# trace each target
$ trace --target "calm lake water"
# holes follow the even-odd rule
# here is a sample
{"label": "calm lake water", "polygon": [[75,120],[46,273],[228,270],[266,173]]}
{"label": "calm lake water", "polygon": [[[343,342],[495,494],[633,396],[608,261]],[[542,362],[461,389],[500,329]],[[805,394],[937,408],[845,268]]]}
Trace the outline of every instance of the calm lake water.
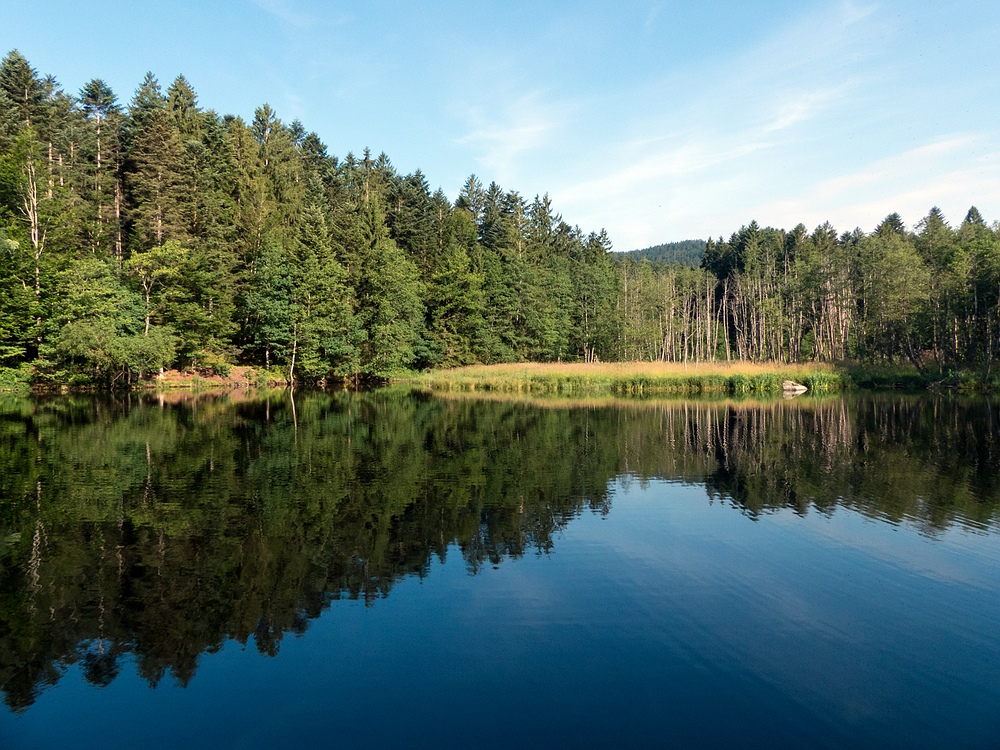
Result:
{"label": "calm lake water", "polygon": [[870,396],[769,402],[517,401],[453,399],[388,390],[364,394],[288,394],[112,399],[77,397],[35,400],[0,399],[0,748],[537,747],[764,747],[1000,748],[1000,408],[995,401]]}

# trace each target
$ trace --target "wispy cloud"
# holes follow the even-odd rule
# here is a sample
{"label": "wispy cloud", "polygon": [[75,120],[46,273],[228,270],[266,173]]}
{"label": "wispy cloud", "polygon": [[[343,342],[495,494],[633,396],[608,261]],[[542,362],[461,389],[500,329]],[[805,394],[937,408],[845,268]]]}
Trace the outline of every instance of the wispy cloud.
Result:
{"label": "wispy cloud", "polygon": [[[551,191],[564,212],[607,227],[621,249],[673,239],[732,231],[733,214],[747,216],[754,207],[776,207],[786,194],[805,195],[804,186],[830,175],[837,158],[833,150],[864,150],[849,136],[884,111],[871,101],[876,84],[867,65],[872,43],[883,32],[874,6],[844,2],[796,20],[758,44],[689,78],[670,74],[657,86],[622,92],[613,108],[617,111],[643,110],[644,115],[604,158],[602,166],[614,165],[600,176],[582,172]],[[799,200],[785,200],[788,207],[804,205]],[[858,165],[856,153],[846,163]],[[603,132],[604,143],[615,143]]]}
{"label": "wispy cloud", "polygon": [[979,139],[971,134],[960,134],[935,139],[920,146],[875,160],[866,165],[862,169],[818,182],[811,192],[821,199],[835,199],[889,180],[911,179],[929,171],[936,172],[943,162],[950,162],[960,153],[975,147]]}
{"label": "wispy cloud", "polygon": [[546,147],[567,121],[567,103],[554,102],[541,90],[518,97],[505,106],[487,111],[484,107],[467,107],[464,116],[470,130],[456,139],[456,143],[470,149],[478,163],[492,179],[505,180],[522,171],[520,162],[530,154]]}
{"label": "wispy cloud", "polygon": [[647,13],[643,28],[648,32],[653,30],[656,24],[656,22],[664,7],[664,3],[658,2],[652,5]]}
{"label": "wispy cloud", "polygon": [[315,24],[317,20],[315,16],[302,10],[291,0],[251,0],[254,5],[286,24],[298,29],[305,29]]}
{"label": "wispy cloud", "polygon": [[773,118],[761,128],[763,133],[767,134],[785,130],[794,126],[814,119],[821,115],[824,110],[849,93],[851,86],[851,82],[844,82],[843,84],[824,89],[794,93],[775,105]]}
{"label": "wispy cloud", "polygon": [[979,202],[984,205],[1000,205],[1000,147],[990,152],[991,138],[982,134],[960,134],[935,139],[925,144],[871,162],[857,169],[819,182],[795,197],[763,202],[753,208],[761,216],[796,216],[811,225],[830,220],[841,229],[849,229],[856,225],[870,231],[888,213],[899,212],[909,224],[914,224],[936,204],[955,223],[960,221],[971,203]]}
{"label": "wispy cloud", "polygon": [[331,27],[342,26],[352,21],[354,17],[349,14],[341,12],[338,6],[331,2],[320,2],[318,6],[308,7],[308,3],[301,0],[250,0],[254,6],[269,14],[281,22],[299,31],[327,29]]}

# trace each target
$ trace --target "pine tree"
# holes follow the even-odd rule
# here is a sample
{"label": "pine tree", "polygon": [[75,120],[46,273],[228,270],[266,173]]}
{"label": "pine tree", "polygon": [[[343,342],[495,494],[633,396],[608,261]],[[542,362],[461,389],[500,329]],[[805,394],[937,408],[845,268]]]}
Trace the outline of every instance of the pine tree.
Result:
{"label": "pine tree", "polygon": [[152,116],[166,107],[166,98],[163,94],[158,81],[152,72],[147,72],[142,82],[133,96],[128,109],[128,128],[130,132],[140,131],[149,127]]}
{"label": "pine tree", "polygon": [[423,288],[416,265],[403,253],[389,236],[380,197],[371,191],[368,200],[360,209],[360,239],[356,291],[358,308],[357,317],[366,337],[361,347],[360,367],[363,372],[378,376],[386,376],[405,369],[414,363],[422,347]]}
{"label": "pine tree", "polygon": [[353,317],[353,301],[351,292],[346,283],[346,272],[334,256],[330,232],[318,198],[322,189],[318,183],[313,183],[314,199],[308,203],[303,211],[295,261],[292,270],[291,320],[292,338],[289,370],[292,381],[297,375],[317,381],[331,374],[346,375],[358,372],[357,345],[359,335]]}
{"label": "pine tree", "polygon": [[430,322],[428,335],[438,354],[438,364],[444,368],[471,364],[477,361],[477,353],[484,348],[484,342],[480,341],[485,324],[485,299],[482,289],[482,277],[472,270],[470,259],[464,248],[453,238],[444,252],[441,262],[433,274],[429,286],[428,314]]}
{"label": "pine tree", "polygon": [[255,265],[254,272],[248,281],[243,308],[247,319],[245,323],[246,351],[253,352],[257,361],[262,361],[267,366],[289,363],[293,341],[293,318],[292,277],[290,265],[280,242],[269,236],[264,242],[261,253]]}
{"label": "pine tree", "polygon": [[0,88],[11,110],[9,115],[18,128],[40,127],[44,124],[40,122],[43,116],[46,96],[45,87],[37,72],[17,50],[12,50],[0,63]]}
{"label": "pine tree", "polygon": [[267,226],[291,230],[297,226],[299,212],[304,204],[306,184],[302,172],[302,162],[297,152],[293,135],[283,124],[269,105],[265,104],[256,110],[250,130],[258,145],[258,162],[260,170],[265,178]]}
{"label": "pine tree", "polygon": [[198,106],[197,96],[184,76],[180,74],[168,88],[166,94],[166,109],[171,115],[175,126],[183,141],[200,139],[202,121],[200,108]]}
{"label": "pine tree", "polygon": [[386,220],[391,236],[397,244],[418,266],[425,277],[430,274],[437,244],[434,222],[435,208],[425,176],[419,170],[413,174],[401,179],[394,179],[388,184],[387,213]]}
{"label": "pine tree", "polygon": [[79,95],[81,109],[90,126],[93,139],[87,150],[87,164],[83,171],[86,176],[84,230],[84,241],[95,253],[108,254],[119,249],[120,223],[120,208],[117,204],[121,190],[118,173],[122,158],[120,144],[121,113],[114,94],[108,85],[99,79],[93,79],[84,86]]}
{"label": "pine tree", "polygon": [[165,108],[143,114],[144,127],[132,133],[132,141],[129,153],[131,168],[126,175],[126,184],[133,243],[136,248],[146,248],[154,245],[161,246],[171,238],[187,244],[190,239],[188,215],[192,196],[191,188],[183,162],[183,152],[178,133]]}

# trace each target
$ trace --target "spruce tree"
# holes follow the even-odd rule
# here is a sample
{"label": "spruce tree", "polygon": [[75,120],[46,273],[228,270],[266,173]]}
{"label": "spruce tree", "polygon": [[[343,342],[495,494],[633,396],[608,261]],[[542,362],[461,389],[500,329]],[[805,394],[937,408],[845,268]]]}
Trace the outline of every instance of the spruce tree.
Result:
{"label": "spruce tree", "polygon": [[10,109],[10,117],[18,128],[40,127],[44,111],[46,95],[45,86],[37,72],[20,52],[13,50],[8,53],[0,64],[0,88]]}
{"label": "spruce tree", "polygon": [[142,114],[143,127],[132,131],[132,141],[129,153],[131,169],[126,176],[126,184],[133,243],[136,248],[147,248],[151,246],[162,246],[169,238],[188,244],[190,239],[190,205],[192,198],[189,173],[184,167],[183,152],[178,132],[168,112],[161,108]]}
{"label": "spruce tree", "polygon": [[375,193],[369,193],[369,199],[360,209],[360,245],[358,249],[357,299],[359,324],[366,337],[361,347],[360,367],[362,371],[376,376],[387,376],[413,365],[423,345],[423,286],[416,266],[389,236],[380,197]]}
{"label": "spruce tree", "polygon": [[358,371],[357,345],[359,336],[353,316],[353,296],[346,282],[346,272],[335,257],[330,232],[318,198],[321,193],[321,185],[313,183],[314,198],[304,208],[292,273],[291,314],[292,340],[289,367],[292,379],[298,376],[316,381],[330,375],[348,375]]}
{"label": "spruce tree", "polygon": [[87,144],[86,167],[82,170],[86,178],[85,197],[87,202],[84,223],[84,240],[94,253],[111,254],[116,247],[120,230],[120,208],[117,204],[120,188],[118,173],[122,160],[120,140],[121,112],[114,93],[106,83],[99,79],[93,79],[82,88],[79,97],[81,109],[89,124],[92,137]]}

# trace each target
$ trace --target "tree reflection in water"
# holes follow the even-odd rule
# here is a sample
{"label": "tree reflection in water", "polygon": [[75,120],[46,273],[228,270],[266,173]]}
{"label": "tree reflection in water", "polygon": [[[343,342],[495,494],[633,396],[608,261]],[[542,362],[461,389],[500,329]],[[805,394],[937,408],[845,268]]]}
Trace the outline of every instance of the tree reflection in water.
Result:
{"label": "tree reflection in water", "polygon": [[404,576],[427,576],[432,558],[461,553],[471,574],[505,559],[550,551],[556,533],[581,512],[609,513],[611,482],[619,477],[662,478],[705,484],[709,496],[730,503],[753,520],[783,508],[831,513],[840,506],[888,522],[914,524],[931,536],[956,523],[990,533],[996,522],[1000,487],[999,407],[991,401],[878,397],[764,403],[696,401],[541,402],[434,397],[389,389],[365,394],[297,393],[294,404],[287,393],[112,399],[81,397],[0,400],[0,686],[11,710],[25,710],[44,687],[55,683],[69,664],[79,663],[89,682],[105,686],[116,678],[124,655],[134,660],[139,674],[154,685],[168,672],[183,685],[193,677],[200,653],[216,651],[230,638],[276,655],[284,633],[300,634],[336,598],[375,602]]}

